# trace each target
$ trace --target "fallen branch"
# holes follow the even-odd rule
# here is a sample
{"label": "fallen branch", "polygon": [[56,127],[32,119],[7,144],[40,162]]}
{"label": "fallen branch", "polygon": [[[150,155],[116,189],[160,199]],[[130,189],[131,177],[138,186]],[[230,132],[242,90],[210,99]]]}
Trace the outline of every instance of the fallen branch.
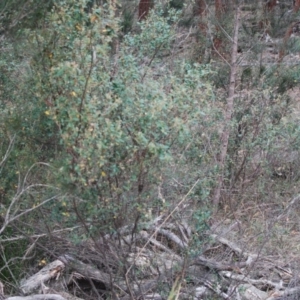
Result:
{"label": "fallen branch", "polygon": [[111,282],[109,274],[102,272],[96,268],[90,265],[84,263],[80,261],[69,255],[64,255],[59,258],[59,259],[71,268],[80,274],[87,278],[93,279],[103,283],[107,286],[109,286]]}
{"label": "fallen branch", "polygon": [[220,288],[217,286],[216,285],[216,284],[211,282],[207,280],[203,280],[203,285],[211,290],[223,299],[227,300],[231,299],[230,298],[226,293],[222,292]]}
{"label": "fallen branch", "polygon": [[60,260],[55,260],[54,262],[50,263],[39,271],[39,272],[30,277],[22,282],[21,283],[21,289],[24,294],[27,295],[35,291],[41,287],[41,285],[53,278],[58,278],[65,267],[65,264]]}
{"label": "fallen branch", "polygon": [[143,231],[140,233],[141,237],[147,241],[149,240],[151,244],[152,244],[160,249],[165,251],[166,252],[170,254],[175,255],[175,253],[167,247],[165,246],[161,243],[155,239],[153,238],[151,238],[150,234],[149,234],[145,231]]}
{"label": "fallen branch", "polygon": [[233,250],[233,251],[247,259],[246,264],[248,266],[252,266],[254,262],[258,259],[258,255],[249,253],[245,251],[239,247],[234,243],[230,241],[225,238],[219,236],[215,234],[211,234],[210,237],[227,246]]}
{"label": "fallen branch", "polygon": [[178,237],[177,235],[170,231],[165,229],[158,229],[157,233],[158,233],[165,236],[170,240],[172,241],[182,249],[186,249],[188,245],[188,244]]}
{"label": "fallen branch", "polygon": [[244,275],[240,275],[236,274],[226,271],[221,271],[221,274],[226,277],[230,279],[235,280],[241,282],[245,282],[251,284],[255,286],[262,286],[266,287],[266,286],[274,288],[277,290],[283,289],[282,288],[282,284],[280,283],[276,283],[269,280],[263,279],[251,279]]}
{"label": "fallen branch", "polygon": [[[0,239],[1,244],[2,243],[16,241],[27,239],[37,239],[43,237],[49,236],[49,233],[45,233],[41,234],[28,235],[22,235],[9,238],[4,239]],[[51,234],[53,235],[59,233],[67,232],[68,231],[72,231],[74,230],[82,227],[82,225],[78,225],[76,226],[52,231]]]}
{"label": "fallen branch", "polygon": [[[299,299],[300,289],[300,287],[294,287],[296,288],[287,289],[284,291],[276,291],[268,298],[265,300],[277,300],[294,299]],[[294,296],[296,297],[293,297]],[[287,298],[288,297],[290,298]]]}
{"label": "fallen branch", "polygon": [[[187,193],[179,202],[176,206],[165,218],[162,222],[155,230],[150,237],[151,238],[155,236],[159,230],[159,229],[163,227],[164,223],[165,225],[171,217],[186,200],[190,194],[194,189],[197,184],[198,184],[199,180],[199,178],[193,185]],[[150,240],[148,240],[143,246],[140,251],[136,256],[136,259],[140,256],[143,250],[144,249],[145,249],[150,242]],[[126,276],[128,275],[133,265],[127,270],[126,275]]]}
{"label": "fallen branch", "polygon": [[59,295],[55,294],[48,294],[44,295],[35,295],[27,296],[21,297],[23,296],[18,296],[6,298],[6,300],[67,300],[67,299]]}
{"label": "fallen branch", "polygon": [[240,267],[241,268],[242,268],[246,266],[246,262],[243,263],[243,262],[232,264],[225,264],[210,260],[207,259],[201,256],[197,257],[191,264],[192,265],[202,265],[211,269],[214,269],[220,271],[234,271],[240,273],[241,273]]}

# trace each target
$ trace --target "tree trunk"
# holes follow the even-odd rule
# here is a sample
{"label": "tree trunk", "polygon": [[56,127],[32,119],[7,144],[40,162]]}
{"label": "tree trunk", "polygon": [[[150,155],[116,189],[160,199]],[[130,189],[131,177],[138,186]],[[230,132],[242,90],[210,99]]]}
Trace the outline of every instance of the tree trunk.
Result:
{"label": "tree trunk", "polygon": [[222,0],[215,0],[215,11],[217,19],[220,20],[221,17],[223,13],[223,5]]}
{"label": "tree trunk", "polygon": [[233,6],[232,0],[215,0],[215,9],[216,27],[215,38],[214,36],[213,43],[214,49],[217,53],[220,56],[224,59],[226,56],[226,52],[225,47],[223,42],[222,31],[225,31],[224,30],[226,26],[226,14],[231,12],[231,10]]}
{"label": "tree trunk", "polygon": [[267,2],[266,5],[266,10],[268,11],[272,11],[275,7],[277,4],[277,0],[271,0]]}
{"label": "tree trunk", "polygon": [[207,9],[206,1],[204,0],[196,0],[195,7],[194,15],[199,17],[199,26],[200,32],[204,35],[202,36],[206,36],[207,29],[207,25],[206,22],[205,17],[207,13]]}
{"label": "tree trunk", "polygon": [[238,34],[240,19],[240,12],[239,7],[236,10],[234,30],[233,42],[231,54],[231,63],[230,80],[228,93],[226,110],[225,115],[221,138],[221,150],[218,158],[219,174],[217,180],[217,184],[214,192],[213,201],[214,208],[215,212],[218,209],[220,201],[221,191],[223,185],[224,177],[224,172],[225,166],[228,147],[228,143],[230,134],[230,125],[234,109],[234,99],[236,79],[237,63],[238,41]]}
{"label": "tree trunk", "polygon": [[142,20],[146,18],[150,10],[151,6],[151,0],[140,0],[139,5],[139,20]]}
{"label": "tree trunk", "polygon": [[222,0],[215,0],[215,14],[217,25],[216,23],[216,28],[215,35],[213,41],[213,46],[218,55],[222,55],[220,51],[222,47],[222,43],[221,32],[222,29],[220,27],[222,13],[223,11]]}
{"label": "tree trunk", "polygon": [[300,0],[294,0],[293,6],[293,10],[294,12],[298,12],[300,8]]}
{"label": "tree trunk", "polygon": [[206,1],[204,0],[196,0],[195,7],[195,15],[197,16],[201,16],[205,13],[206,9]]}

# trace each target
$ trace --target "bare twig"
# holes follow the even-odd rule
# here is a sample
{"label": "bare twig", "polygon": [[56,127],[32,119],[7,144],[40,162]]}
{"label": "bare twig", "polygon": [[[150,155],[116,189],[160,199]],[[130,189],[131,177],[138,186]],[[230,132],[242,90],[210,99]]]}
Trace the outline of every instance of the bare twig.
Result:
{"label": "bare twig", "polygon": [[[28,239],[37,239],[43,237],[48,236],[48,233],[43,233],[45,234],[40,234],[30,235],[26,236],[26,235],[17,236],[9,238],[4,239],[0,239],[0,242],[3,243],[17,241]],[[82,225],[78,225],[76,226],[52,231],[51,234],[55,234],[62,233],[68,231],[72,231],[79,228],[82,228]]]}
{"label": "bare twig", "polygon": [[[152,238],[157,234],[159,230],[171,217],[186,200],[187,198],[193,190],[198,183],[200,179],[198,179],[193,185],[188,192],[176,206],[167,216],[162,223],[158,226],[150,237],[150,238],[144,245],[141,249],[137,254],[136,259],[140,256],[142,252],[147,246],[150,242],[151,237]],[[128,269],[126,273],[127,276],[134,265],[135,264],[132,264]]]}
{"label": "bare twig", "polygon": [[1,172],[3,168],[3,166],[9,155],[13,147],[14,142],[15,140],[15,136],[17,135],[14,135],[10,140],[10,142],[5,154],[3,158],[0,163],[0,175],[1,173]]}
{"label": "bare twig", "polygon": [[16,215],[17,211],[13,212],[12,211],[13,208],[23,195],[33,188],[42,187],[44,187],[54,189],[58,189],[54,187],[49,185],[43,184],[33,184],[23,189],[14,196],[5,214],[4,221],[1,228],[0,229],[0,235],[3,233],[6,228],[10,223],[31,212],[43,206],[49,202],[60,197],[62,195],[56,195],[45,200],[40,203],[17,214]]}
{"label": "bare twig", "polygon": [[279,283],[276,283],[269,280],[263,279],[251,279],[244,275],[235,274],[231,272],[227,271],[221,271],[221,274],[228,278],[241,282],[246,282],[253,285],[257,286],[266,286],[274,288],[277,290],[281,289],[282,287],[283,286]]}

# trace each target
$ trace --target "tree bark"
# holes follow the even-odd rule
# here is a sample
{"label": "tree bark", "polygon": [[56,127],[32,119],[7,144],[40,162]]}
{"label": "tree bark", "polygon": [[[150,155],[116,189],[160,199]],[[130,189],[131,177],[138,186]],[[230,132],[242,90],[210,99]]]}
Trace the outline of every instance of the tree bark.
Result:
{"label": "tree bark", "polygon": [[240,12],[239,7],[236,10],[234,30],[233,42],[231,54],[231,61],[230,80],[225,115],[221,138],[221,149],[218,160],[219,174],[217,180],[217,184],[214,192],[213,201],[214,208],[215,212],[218,209],[220,201],[221,191],[223,185],[224,177],[224,172],[225,166],[228,147],[228,143],[230,134],[230,124],[232,119],[232,115],[234,110],[234,99],[236,80],[237,63],[238,41],[238,34],[240,19]]}
{"label": "tree bark", "polygon": [[214,49],[217,53],[220,56],[224,59],[227,55],[225,48],[223,35],[222,32],[225,29],[226,25],[226,17],[227,13],[230,13],[233,7],[233,4],[231,0],[215,0],[215,13],[216,25],[215,36],[213,40],[213,43]]}
{"label": "tree bark", "polygon": [[293,6],[293,10],[295,13],[299,11],[300,7],[300,0],[294,0]]}
{"label": "tree bark", "polygon": [[299,25],[300,22],[294,22],[288,27],[285,34],[283,38],[283,40],[280,51],[279,52],[278,62],[282,62],[283,59],[285,55],[287,46],[290,38],[292,34],[295,27]]}
{"label": "tree bark", "polygon": [[223,13],[223,5],[222,0],[215,0],[215,11],[217,19],[220,20],[221,17]]}
{"label": "tree bark", "polygon": [[266,7],[267,11],[272,11],[275,7],[277,4],[277,0],[271,0],[266,3]]}
{"label": "tree bark", "polygon": [[207,29],[207,25],[205,21],[205,17],[207,13],[206,6],[207,8],[206,1],[204,0],[196,0],[195,7],[194,15],[199,17],[199,28],[201,33],[205,36],[206,36]]}
{"label": "tree bark", "polygon": [[139,5],[139,20],[142,20],[146,18],[149,13],[151,6],[151,0],[140,0]]}
{"label": "tree bark", "polygon": [[195,14],[196,16],[200,16],[204,14],[206,10],[206,1],[204,0],[196,0],[195,7]]}

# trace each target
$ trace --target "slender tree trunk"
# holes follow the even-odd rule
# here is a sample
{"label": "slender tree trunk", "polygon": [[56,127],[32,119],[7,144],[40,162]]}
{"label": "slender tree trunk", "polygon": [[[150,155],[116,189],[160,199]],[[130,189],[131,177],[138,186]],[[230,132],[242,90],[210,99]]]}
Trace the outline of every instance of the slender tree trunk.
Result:
{"label": "slender tree trunk", "polygon": [[219,174],[217,180],[217,184],[214,192],[213,199],[214,210],[217,211],[219,206],[221,194],[221,190],[223,185],[224,179],[224,171],[226,162],[226,158],[228,149],[228,145],[230,133],[230,125],[234,109],[234,99],[236,80],[237,64],[238,42],[238,35],[240,20],[240,12],[239,7],[236,10],[235,22],[234,29],[233,42],[231,54],[231,61],[230,80],[225,115],[221,138],[221,148],[220,153],[218,158]]}
{"label": "slender tree trunk", "polygon": [[221,17],[223,13],[223,4],[222,2],[224,1],[220,0],[215,0],[215,11],[217,19],[220,20]]}
{"label": "slender tree trunk", "polygon": [[207,9],[206,1],[204,0],[196,0],[195,11],[195,16],[198,16],[200,20],[199,21],[199,28],[201,32],[205,37],[206,35],[207,29],[207,25],[205,21],[205,17],[207,13]]}
{"label": "slender tree trunk", "polygon": [[151,6],[151,0],[140,0],[139,5],[139,20],[145,19],[147,16],[150,10]]}
{"label": "slender tree trunk", "polygon": [[272,11],[275,7],[277,4],[277,0],[271,0],[266,3],[266,7],[267,11]]}
{"label": "slender tree trunk", "polygon": [[196,16],[200,16],[204,14],[206,10],[206,1],[204,0],[196,0],[195,10],[195,14]]}
{"label": "slender tree trunk", "polygon": [[221,20],[223,13],[223,5],[222,0],[215,0],[215,9],[216,23],[217,21],[215,36],[213,41],[215,50],[219,53],[221,53],[220,51],[222,47],[222,38],[220,37],[221,33],[221,27],[220,29]]}
{"label": "slender tree trunk", "polygon": [[288,27],[285,34],[283,38],[283,40],[280,51],[279,52],[278,62],[282,62],[283,59],[285,55],[286,51],[287,45],[292,34],[293,33],[294,27],[298,26],[300,23],[300,22],[294,22]]}
{"label": "slender tree trunk", "polygon": [[223,32],[226,27],[226,19],[228,18],[227,14],[232,12],[233,5],[232,0],[215,0],[215,13],[216,25],[215,36],[213,40],[213,45],[214,49],[217,53],[220,56],[224,59],[226,56],[230,56],[226,52],[226,47],[224,42],[225,40],[223,37],[222,30]]}
{"label": "slender tree trunk", "polygon": [[294,12],[298,12],[300,8],[300,0],[294,0],[293,9]]}
{"label": "slender tree trunk", "polygon": [[[299,25],[300,22],[298,20],[297,22],[293,22],[287,29],[284,36],[283,41],[279,54],[278,61],[281,63],[285,55],[288,42],[293,32],[294,27],[298,25]],[[294,0],[293,3],[293,12],[296,13],[299,11],[300,7],[300,0]]]}
{"label": "slender tree trunk", "polygon": [[278,1],[276,0],[270,0],[266,3],[264,3],[263,10],[263,19],[261,20],[262,24],[261,28],[267,33],[270,34],[269,30],[270,28],[271,22],[270,18],[271,19],[275,12],[275,8],[277,4]]}

